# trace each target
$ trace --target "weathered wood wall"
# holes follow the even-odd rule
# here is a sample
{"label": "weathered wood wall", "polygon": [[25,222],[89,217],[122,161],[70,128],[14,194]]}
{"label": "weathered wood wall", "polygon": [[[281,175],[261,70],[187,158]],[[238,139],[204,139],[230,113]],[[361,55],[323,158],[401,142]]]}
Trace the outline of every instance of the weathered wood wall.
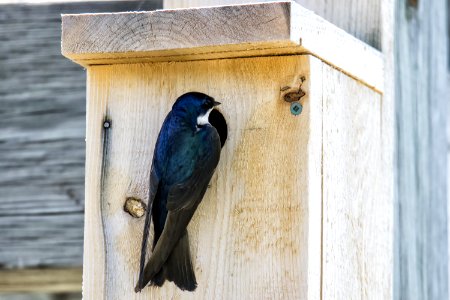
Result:
{"label": "weathered wood wall", "polygon": [[[31,292],[36,293],[40,292],[55,293],[73,293],[81,291],[81,281],[82,273],[79,267],[70,269],[66,268],[51,268],[47,269],[43,269],[20,269],[2,270],[0,274],[0,293],[23,292]],[[0,300],[6,300],[3,296],[0,294]]]}
{"label": "weathered wood wall", "polygon": [[[447,229],[449,244],[448,255],[450,261],[450,229],[449,231],[450,223],[450,168],[450,118],[447,118],[447,209],[448,225]],[[449,70],[447,78],[447,88],[448,92],[446,93],[450,94],[450,64],[449,66]],[[448,285],[450,288],[450,262],[448,265],[448,272],[449,276],[448,281]],[[447,110],[447,115],[450,116],[450,105],[448,105]],[[450,62],[450,43],[449,45],[449,64]],[[449,20],[450,21],[450,13],[447,14]],[[450,27],[449,29],[449,43],[450,41]],[[450,10],[450,5],[448,5],[448,9]],[[449,23],[449,28],[450,26],[450,22]]]}
{"label": "weathered wood wall", "polygon": [[0,224],[0,266],[5,268],[26,267],[81,266],[83,249],[85,122],[85,73],[83,69],[62,57],[60,51],[61,13],[104,12],[135,10],[151,10],[161,8],[162,4],[160,0],[141,1],[80,2],[61,4],[19,5],[0,5]]}
{"label": "weathered wood wall", "polygon": [[446,78],[448,50],[447,37],[446,0],[418,1],[396,0],[395,37],[396,42],[395,53],[396,62],[395,66],[397,126],[396,169],[397,202],[395,214],[396,227],[395,238],[395,260],[394,299],[448,299],[448,263],[447,178],[447,161],[445,131],[448,114],[447,106],[449,101]]}

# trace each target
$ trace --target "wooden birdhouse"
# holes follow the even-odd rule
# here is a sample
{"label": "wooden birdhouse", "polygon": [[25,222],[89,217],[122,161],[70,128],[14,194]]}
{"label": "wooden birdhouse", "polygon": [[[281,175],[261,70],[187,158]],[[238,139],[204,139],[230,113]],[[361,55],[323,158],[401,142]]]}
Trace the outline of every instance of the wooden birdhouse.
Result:
{"label": "wooden birdhouse", "polygon": [[[346,299],[388,299],[391,294],[391,213],[392,200],[384,174],[392,171],[384,152],[392,146],[384,143],[383,86],[383,58],[381,53],[295,3],[286,1],[258,4],[145,12],[63,15],[62,54],[87,69],[86,193],[83,292],[85,299]],[[210,95],[223,104],[218,108],[227,121],[228,135],[218,167],[202,202],[189,226],[190,244],[198,285],[196,292],[182,292],[171,282],[161,287],[148,287],[136,295],[134,291],[139,269],[140,249],[145,218],[131,215],[123,209],[128,198],[147,203],[150,168],[154,145],[163,120],[177,97],[189,91],[199,91]]]}

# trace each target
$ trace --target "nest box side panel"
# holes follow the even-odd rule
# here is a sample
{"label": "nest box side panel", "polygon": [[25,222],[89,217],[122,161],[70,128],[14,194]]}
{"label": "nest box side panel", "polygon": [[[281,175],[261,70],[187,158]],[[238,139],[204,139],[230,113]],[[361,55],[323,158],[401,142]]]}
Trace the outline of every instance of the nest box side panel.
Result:
{"label": "nest box side panel", "polygon": [[324,65],[323,70],[323,243],[323,282],[322,291],[323,299],[389,299],[391,288],[391,273],[392,253],[390,243],[391,230],[390,225],[391,199],[387,198],[382,191],[383,180],[382,176],[382,132],[381,127],[382,95],[331,67]]}

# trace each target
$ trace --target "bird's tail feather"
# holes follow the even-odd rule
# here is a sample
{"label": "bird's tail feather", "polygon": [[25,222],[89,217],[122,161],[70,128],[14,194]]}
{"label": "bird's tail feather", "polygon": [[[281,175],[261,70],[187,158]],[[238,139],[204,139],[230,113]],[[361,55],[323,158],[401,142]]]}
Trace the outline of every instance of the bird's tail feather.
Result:
{"label": "bird's tail feather", "polygon": [[188,235],[187,230],[185,232],[176,245],[167,260],[163,267],[165,276],[169,281],[173,281],[180,289],[190,291],[194,291],[197,286],[196,278],[191,259]]}
{"label": "bird's tail feather", "polygon": [[175,246],[161,269],[151,280],[151,284],[161,287],[164,283],[166,279],[175,283],[181,290],[194,291],[197,286],[196,278],[191,259],[188,236],[187,230],[185,232]]}
{"label": "bird's tail feather", "polygon": [[164,271],[164,265],[163,267],[154,277],[151,281],[151,284],[160,287],[164,284],[166,277]]}

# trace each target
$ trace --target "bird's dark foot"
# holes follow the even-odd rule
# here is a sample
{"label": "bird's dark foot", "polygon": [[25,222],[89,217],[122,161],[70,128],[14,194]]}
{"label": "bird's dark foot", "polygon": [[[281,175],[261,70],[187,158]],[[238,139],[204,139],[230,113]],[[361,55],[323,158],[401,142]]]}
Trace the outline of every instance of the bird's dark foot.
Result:
{"label": "bird's dark foot", "polygon": [[134,290],[136,294],[137,293],[141,292],[142,289],[139,287],[139,283],[135,288]]}

